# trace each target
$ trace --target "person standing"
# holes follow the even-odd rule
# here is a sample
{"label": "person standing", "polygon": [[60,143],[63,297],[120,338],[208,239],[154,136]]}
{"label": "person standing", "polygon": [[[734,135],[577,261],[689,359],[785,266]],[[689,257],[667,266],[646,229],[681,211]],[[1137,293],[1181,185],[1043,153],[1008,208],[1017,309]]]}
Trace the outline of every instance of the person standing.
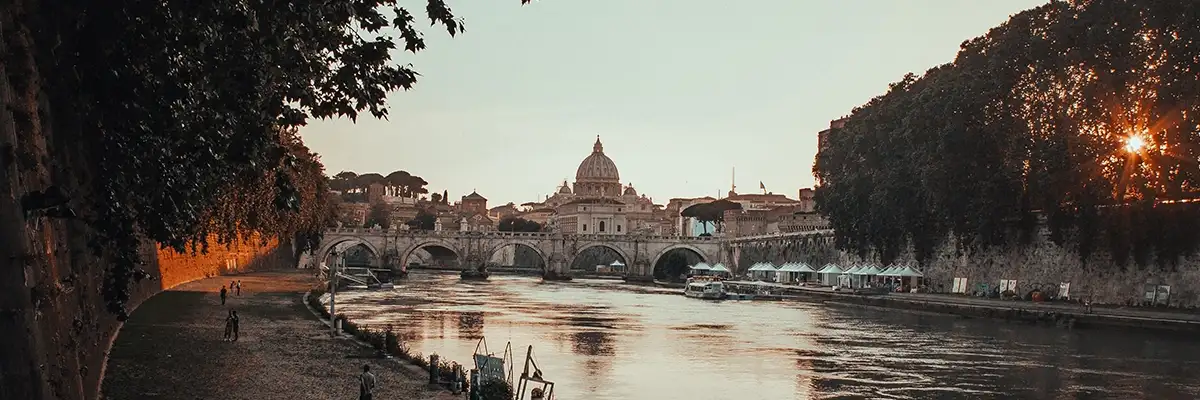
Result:
{"label": "person standing", "polygon": [[363,372],[359,377],[360,391],[359,400],[372,400],[373,396],[373,392],[377,382],[376,378],[370,371],[370,366],[367,364],[363,364]]}
{"label": "person standing", "polygon": [[225,322],[225,328],[223,340],[226,341],[230,341],[233,330],[233,318],[234,320],[233,310],[230,310],[227,315]]}
{"label": "person standing", "polygon": [[237,280],[236,286],[235,295],[240,296],[241,286],[241,281],[239,280]]}
{"label": "person standing", "polygon": [[240,326],[239,325],[240,319],[236,311],[231,310],[233,341],[237,341],[239,337],[239,330]]}
{"label": "person standing", "polygon": [[221,305],[226,305],[227,291],[226,287],[223,286],[220,290],[219,294],[221,303]]}

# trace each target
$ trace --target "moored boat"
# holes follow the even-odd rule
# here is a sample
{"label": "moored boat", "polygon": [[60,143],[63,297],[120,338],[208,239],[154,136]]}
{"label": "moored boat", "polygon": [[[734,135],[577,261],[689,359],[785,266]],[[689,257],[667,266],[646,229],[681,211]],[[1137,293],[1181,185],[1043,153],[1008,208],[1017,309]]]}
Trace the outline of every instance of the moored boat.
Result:
{"label": "moored boat", "polygon": [[724,299],[726,295],[723,281],[709,277],[692,277],[687,280],[684,290],[684,295],[688,297],[715,300]]}

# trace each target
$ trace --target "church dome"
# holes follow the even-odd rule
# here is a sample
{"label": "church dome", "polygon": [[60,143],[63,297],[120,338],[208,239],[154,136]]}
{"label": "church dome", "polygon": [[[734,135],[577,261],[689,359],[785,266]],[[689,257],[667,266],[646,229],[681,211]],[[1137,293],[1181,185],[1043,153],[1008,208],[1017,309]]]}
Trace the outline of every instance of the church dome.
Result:
{"label": "church dome", "polygon": [[634,187],[631,185],[629,185],[625,187],[624,191],[624,195],[627,196],[637,196],[638,194]]}
{"label": "church dome", "polygon": [[607,182],[619,182],[619,174],[615,163],[607,156],[603,152],[603,147],[598,136],[592,153],[582,161],[577,170],[576,181]]}

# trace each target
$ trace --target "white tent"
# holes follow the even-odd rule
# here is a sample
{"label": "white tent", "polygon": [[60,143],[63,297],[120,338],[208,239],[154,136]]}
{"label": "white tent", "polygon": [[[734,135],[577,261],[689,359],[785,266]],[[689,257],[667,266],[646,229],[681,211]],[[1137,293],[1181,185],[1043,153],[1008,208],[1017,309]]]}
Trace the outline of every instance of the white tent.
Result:
{"label": "white tent", "polygon": [[802,265],[799,263],[789,262],[781,265],[777,272],[777,281],[781,283],[790,283],[798,281],[802,271]]}
{"label": "white tent", "polygon": [[857,274],[858,271],[862,269],[862,267],[858,265],[855,265],[844,271],[843,270],[843,274],[850,274],[852,275]]}
{"label": "white tent", "polygon": [[610,266],[617,267],[624,267],[625,265],[625,264],[618,260],[611,262],[610,265]]}
{"label": "white tent", "polygon": [[869,265],[863,268],[862,268],[855,272],[855,274],[865,276],[870,276],[879,275],[881,271],[877,267],[873,265]]}
{"label": "white tent", "polygon": [[923,274],[910,266],[906,266],[894,272],[895,276],[904,277],[923,277]]}
{"label": "white tent", "polygon": [[844,271],[842,268],[834,264],[828,264],[817,273],[821,275],[821,284],[832,286],[837,284],[838,278]]}
{"label": "white tent", "polygon": [[751,279],[763,281],[774,281],[777,268],[771,263],[764,262],[755,264],[747,271],[750,273]]}
{"label": "white tent", "polygon": [[888,266],[888,267],[879,272],[877,275],[886,277],[889,276],[894,276],[893,273],[895,272],[896,268],[895,266]]}
{"label": "white tent", "polygon": [[710,272],[714,275],[729,275],[733,272],[723,264],[718,263],[711,267]]}
{"label": "white tent", "polygon": [[693,272],[702,271],[707,271],[711,270],[711,266],[709,264],[702,262],[692,265],[691,269]]}

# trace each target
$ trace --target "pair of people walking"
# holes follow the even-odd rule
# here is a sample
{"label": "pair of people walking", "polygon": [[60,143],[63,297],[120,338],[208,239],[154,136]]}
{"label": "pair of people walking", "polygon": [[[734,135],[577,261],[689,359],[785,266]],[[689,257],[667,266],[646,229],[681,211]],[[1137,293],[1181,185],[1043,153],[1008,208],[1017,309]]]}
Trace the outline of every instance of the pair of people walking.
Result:
{"label": "pair of people walking", "polygon": [[239,317],[236,311],[230,310],[226,319],[226,323],[224,336],[224,340],[229,341],[237,341],[239,337]]}
{"label": "pair of people walking", "polygon": [[240,296],[241,287],[241,283],[240,280],[231,280],[230,285],[229,284],[230,291],[234,292],[235,297],[236,296]]}

